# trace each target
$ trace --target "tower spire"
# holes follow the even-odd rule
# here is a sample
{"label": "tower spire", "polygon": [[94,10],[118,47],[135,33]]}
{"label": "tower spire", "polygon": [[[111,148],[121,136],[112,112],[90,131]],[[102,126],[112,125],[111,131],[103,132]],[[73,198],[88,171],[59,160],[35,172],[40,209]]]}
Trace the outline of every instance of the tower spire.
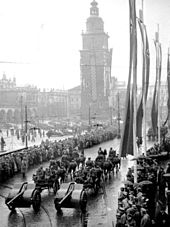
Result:
{"label": "tower spire", "polygon": [[92,7],[90,9],[90,15],[93,16],[99,16],[99,10],[97,6],[99,4],[94,0],[93,1],[92,3],[91,1],[91,5]]}

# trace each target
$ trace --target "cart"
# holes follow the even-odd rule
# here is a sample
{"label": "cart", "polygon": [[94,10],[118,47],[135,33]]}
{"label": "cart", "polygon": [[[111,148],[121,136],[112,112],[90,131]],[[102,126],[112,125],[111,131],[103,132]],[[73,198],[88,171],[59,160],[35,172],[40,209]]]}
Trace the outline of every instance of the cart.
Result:
{"label": "cart", "polygon": [[9,194],[5,201],[5,203],[11,211],[14,211],[16,207],[21,208],[33,207],[34,211],[39,211],[41,203],[41,196],[40,191],[36,189],[35,184],[26,182],[22,183],[19,183],[15,184],[12,190]]}
{"label": "cart", "polygon": [[72,182],[70,183],[65,183],[61,184],[60,188],[56,194],[55,200],[54,201],[55,207],[58,212],[61,211],[61,208],[71,208],[80,209],[83,214],[86,210],[87,200],[87,195],[85,191],[84,190],[83,184],[77,184],[76,182]]}

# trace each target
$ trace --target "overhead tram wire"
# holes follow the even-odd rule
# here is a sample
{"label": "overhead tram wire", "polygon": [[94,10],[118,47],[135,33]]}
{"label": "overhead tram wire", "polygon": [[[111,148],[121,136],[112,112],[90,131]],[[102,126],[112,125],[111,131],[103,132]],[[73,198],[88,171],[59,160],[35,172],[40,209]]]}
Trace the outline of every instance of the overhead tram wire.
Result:
{"label": "overhead tram wire", "polygon": [[19,62],[15,61],[17,62],[13,61],[0,61],[0,64],[33,64],[29,62]]}

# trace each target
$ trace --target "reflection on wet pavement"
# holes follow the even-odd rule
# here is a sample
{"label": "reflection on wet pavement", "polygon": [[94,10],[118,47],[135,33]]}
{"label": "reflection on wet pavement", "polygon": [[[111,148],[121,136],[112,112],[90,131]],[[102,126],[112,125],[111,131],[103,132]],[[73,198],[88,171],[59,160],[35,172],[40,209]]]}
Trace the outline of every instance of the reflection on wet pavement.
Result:
{"label": "reflection on wet pavement", "polygon": [[[24,208],[16,209],[16,213],[11,214],[10,212],[4,203],[4,198],[0,197],[0,209],[2,220],[0,226],[5,227],[23,227],[27,226],[34,227],[32,226],[41,227],[51,227],[55,226],[64,227],[70,226],[79,227],[94,227],[98,226],[105,227],[103,226],[112,227],[112,223],[115,223],[115,215],[117,207],[118,196],[118,192],[123,181],[125,177],[128,166],[134,164],[129,160],[132,158],[122,160],[121,168],[118,174],[114,173],[109,181],[109,178],[105,183],[105,192],[100,191],[97,196],[89,195],[88,197],[87,212],[83,216],[79,210],[62,208],[62,213],[58,214],[56,211],[54,204],[54,196],[53,191],[49,193],[46,189],[42,193],[42,205],[40,211],[37,213],[34,212],[32,208]],[[120,141],[118,140],[114,140],[101,144],[98,146],[85,150],[85,154],[86,158],[91,157],[92,159],[96,159],[98,148],[101,147],[108,150],[112,147],[115,149],[118,149]],[[16,182],[32,181],[32,174],[35,173],[36,168],[27,173],[27,179],[22,179],[21,175],[18,175],[12,179],[7,182],[8,185],[12,185]],[[10,189],[0,187],[0,194],[7,196]],[[47,162],[44,166],[48,166]]]}

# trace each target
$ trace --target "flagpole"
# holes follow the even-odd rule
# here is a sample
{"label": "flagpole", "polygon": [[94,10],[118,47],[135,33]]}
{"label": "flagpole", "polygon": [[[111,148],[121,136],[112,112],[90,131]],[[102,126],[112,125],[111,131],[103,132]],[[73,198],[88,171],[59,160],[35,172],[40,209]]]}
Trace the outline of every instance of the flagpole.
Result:
{"label": "flagpole", "polygon": [[142,18],[141,18],[144,24],[144,12],[143,14],[144,10],[144,0],[142,0]]}
{"label": "flagpole", "polygon": [[[132,2],[133,20],[133,46],[134,44],[133,53],[133,92],[133,111],[134,115],[133,120],[133,143],[134,157],[137,158],[137,152],[136,129],[136,125],[137,107],[137,37],[136,20],[136,1],[134,0],[135,1],[130,1]],[[134,164],[134,183],[137,183],[137,162],[135,159]]]}
{"label": "flagpole", "polygon": [[144,23],[144,19],[143,6],[143,0],[142,1],[142,6],[140,10],[139,11],[139,16],[140,20]]}

